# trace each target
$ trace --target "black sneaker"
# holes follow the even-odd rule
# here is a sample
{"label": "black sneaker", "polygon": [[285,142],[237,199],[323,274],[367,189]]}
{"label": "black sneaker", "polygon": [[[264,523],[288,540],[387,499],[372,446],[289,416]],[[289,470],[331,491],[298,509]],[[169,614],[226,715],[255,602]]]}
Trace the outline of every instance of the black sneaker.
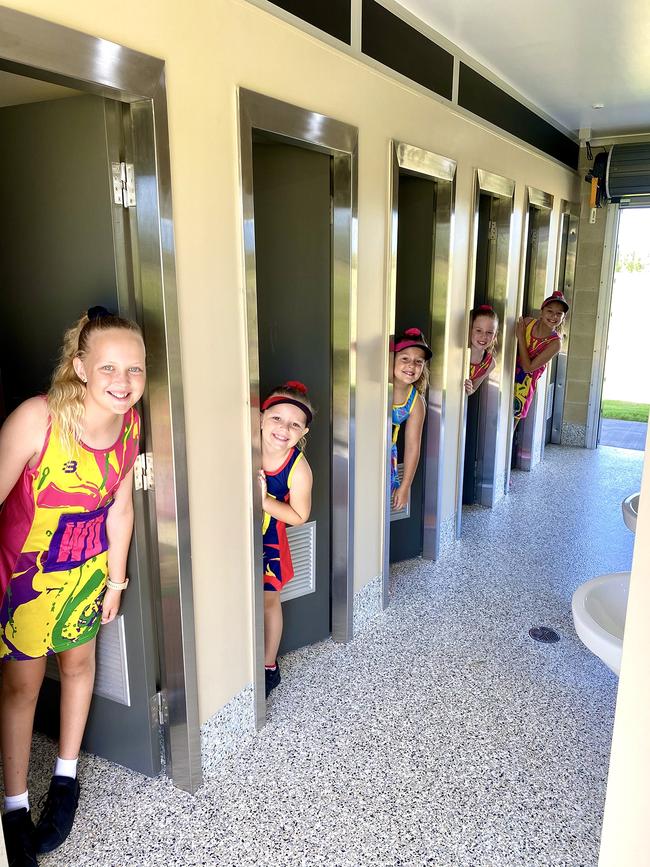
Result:
{"label": "black sneaker", "polygon": [[61,845],[68,836],[72,827],[80,794],[80,787],[77,779],[65,776],[53,776],[40,817],[35,829],[35,840],[37,853],[45,853],[53,851]]}
{"label": "black sneaker", "polygon": [[275,669],[269,669],[265,668],[265,690],[267,699],[273,689],[274,689],[280,684],[281,678],[279,665],[276,659],[276,665]]}
{"label": "black sneaker", "polygon": [[29,811],[25,807],[5,813],[2,817],[2,824],[9,867],[36,867],[37,863],[34,835],[34,825]]}

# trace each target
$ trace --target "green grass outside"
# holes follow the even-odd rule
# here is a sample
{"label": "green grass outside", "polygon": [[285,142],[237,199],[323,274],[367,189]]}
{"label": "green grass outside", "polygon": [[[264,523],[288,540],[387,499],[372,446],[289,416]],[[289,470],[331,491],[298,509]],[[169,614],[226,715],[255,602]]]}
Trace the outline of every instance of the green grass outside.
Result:
{"label": "green grass outside", "polygon": [[631,421],[648,422],[650,411],[650,404],[643,404],[612,400],[602,400],[601,413],[603,418],[626,420]]}

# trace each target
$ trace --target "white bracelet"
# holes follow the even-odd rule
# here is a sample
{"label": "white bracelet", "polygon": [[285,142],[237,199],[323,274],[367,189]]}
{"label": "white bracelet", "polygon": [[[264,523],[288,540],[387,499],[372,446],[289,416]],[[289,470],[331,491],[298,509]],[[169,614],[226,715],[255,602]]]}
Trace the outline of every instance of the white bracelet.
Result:
{"label": "white bracelet", "polygon": [[109,577],[106,580],[106,586],[110,589],[116,591],[121,591],[125,590],[129,583],[129,579],[127,578],[122,582],[119,583],[111,581]]}

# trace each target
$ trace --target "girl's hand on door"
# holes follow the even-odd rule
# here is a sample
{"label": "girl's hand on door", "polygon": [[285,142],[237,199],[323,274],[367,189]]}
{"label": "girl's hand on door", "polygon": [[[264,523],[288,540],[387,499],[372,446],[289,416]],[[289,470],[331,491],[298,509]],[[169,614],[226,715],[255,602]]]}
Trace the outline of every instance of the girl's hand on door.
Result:
{"label": "girl's hand on door", "polygon": [[107,588],[105,594],[102,609],[102,615],[101,624],[104,625],[114,620],[119,610],[121,601],[122,591],[118,591]]}
{"label": "girl's hand on door", "polygon": [[400,487],[395,490],[392,495],[392,505],[395,510],[400,510],[405,508],[408,501],[409,491],[409,487],[400,484]]}
{"label": "girl's hand on door", "polygon": [[260,469],[258,473],[258,481],[260,486],[261,492],[262,500],[263,504],[268,494],[267,483],[265,473],[263,469]]}
{"label": "girl's hand on door", "polygon": [[467,378],[464,382],[464,389],[467,395],[471,395],[474,391],[474,385],[471,379]]}

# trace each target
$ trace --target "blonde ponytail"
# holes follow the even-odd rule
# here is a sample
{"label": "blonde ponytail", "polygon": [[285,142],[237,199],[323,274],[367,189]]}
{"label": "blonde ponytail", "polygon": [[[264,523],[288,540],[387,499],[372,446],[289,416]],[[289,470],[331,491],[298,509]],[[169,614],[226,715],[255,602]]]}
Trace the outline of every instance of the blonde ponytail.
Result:
{"label": "blonde ponytail", "polygon": [[104,311],[90,318],[86,312],[81,317],[78,322],[65,332],[63,343],[58,364],[53,373],[50,388],[47,395],[47,404],[53,430],[65,448],[73,452],[82,437],[84,425],[84,401],[86,393],[86,387],[75,371],[73,362],[76,357],[83,358],[87,351],[89,338],[94,331],[114,328],[132,331],[142,336],[139,326],[135,322],[110,313],[102,308],[91,308],[91,317],[96,310]]}

